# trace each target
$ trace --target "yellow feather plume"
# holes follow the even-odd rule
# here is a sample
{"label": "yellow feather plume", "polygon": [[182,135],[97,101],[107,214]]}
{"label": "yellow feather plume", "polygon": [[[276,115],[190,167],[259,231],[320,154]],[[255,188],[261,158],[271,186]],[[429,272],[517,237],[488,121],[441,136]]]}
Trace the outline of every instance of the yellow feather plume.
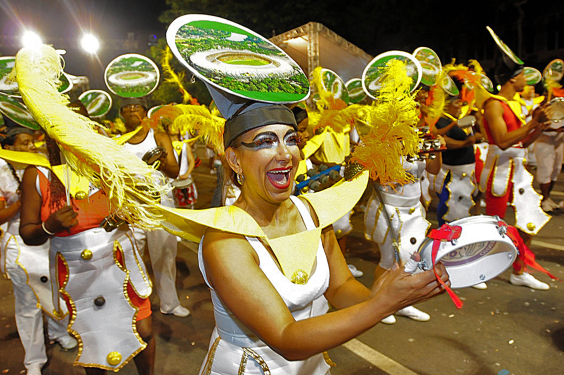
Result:
{"label": "yellow feather plume", "polygon": [[58,143],[69,166],[77,173],[85,177],[98,187],[102,188],[107,194],[113,214],[131,223],[138,223],[140,227],[149,229],[158,227],[160,218],[155,209],[160,202],[160,194],[164,192],[164,188],[156,186],[152,175],[154,171],[139,159],[116,144],[114,140],[98,134],[93,128],[97,123],[67,108],[68,99],[57,91],[56,84],[57,79],[62,72],[61,58],[53,48],[43,45],[39,47],[21,49],[16,56],[15,75],[23,100],[34,117],[50,137]]}
{"label": "yellow feather plume", "polygon": [[164,81],[176,84],[183,96],[183,104],[189,103],[193,105],[198,105],[197,99],[193,98],[183,86],[183,81],[185,76],[183,72],[178,74],[174,71],[170,65],[170,60],[174,57],[169,47],[167,46],[163,52],[161,60],[161,65],[163,69],[163,73]]}
{"label": "yellow feather plume", "polygon": [[189,133],[203,142],[211,146],[217,154],[223,154],[223,133],[225,120],[217,115],[213,115],[207,107],[203,105],[192,105],[181,104],[165,106],[156,111],[151,118],[161,124],[164,122],[168,123],[172,132],[177,133]]}
{"label": "yellow feather plume", "polygon": [[365,111],[358,111],[364,116],[359,120],[373,127],[369,133],[361,137],[361,141],[352,154],[352,162],[357,162],[370,171],[370,177],[383,185],[390,185],[394,183],[404,184],[414,179],[403,170],[402,159],[409,155],[415,155],[418,151],[418,139],[416,125],[419,119],[418,112],[414,95],[410,94],[411,78],[407,75],[405,62],[397,60],[390,60],[382,73],[382,87],[377,101],[374,105],[365,107]]}

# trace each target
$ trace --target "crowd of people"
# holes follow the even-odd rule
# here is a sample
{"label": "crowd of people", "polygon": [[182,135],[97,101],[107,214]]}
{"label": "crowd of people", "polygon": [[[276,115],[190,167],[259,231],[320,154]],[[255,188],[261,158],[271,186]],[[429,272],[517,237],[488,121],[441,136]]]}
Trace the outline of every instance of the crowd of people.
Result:
{"label": "crowd of people", "polygon": [[[527,246],[551,217],[546,213],[563,207],[549,197],[563,163],[562,119],[555,121],[549,98],[562,94],[553,83],[542,100],[525,78],[523,62],[505,58],[496,68],[497,95],[487,91],[479,81],[483,73],[477,63],[441,66],[433,80],[409,87],[413,79],[402,63],[381,67],[382,88],[354,105],[324,86],[320,69],[314,72],[311,86],[317,97],[278,103],[237,97],[229,90],[207,83],[214,105],[162,103],[163,107],[150,112],[150,92],[120,98],[118,121],[112,126],[92,121],[83,103],[62,100],[49,76],[23,50],[17,56],[16,78],[25,105],[42,130],[28,128],[3,111],[0,163],[0,223],[4,226],[0,263],[14,290],[17,328],[25,353],[24,364],[28,374],[39,374],[46,361],[43,320],[47,321],[48,337],[68,350],[80,345],[75,363],[91,375],[119,370],[133,358],[140,374],[154,374],[156,346],[149,299],[154,281],[162,313],[186,318],[191,312],[180,304],[176,287],[176,254],[180,238],[199,243],[199,268],[211,294],[216,325],[212,333],[208,353],[200,370],[202,374],[330,374],[326,353],[380,323],[394,324],[396,315],[423,322],[432,317],[413,306],[449,290],[449,271],[440,261],[429,270],[417,272],[403,266],[419,259],[418,251],[432,227],[426,216],[430,198],[437,201],[437,220],[441,229],[481,211],[482,198],[486,215],[504,218],[509,204],[515,210],[516,243],[521,256],[516,258],[509,283],[543,291],[550,287],[527,272],[530,266],[541,270]],[[364,236],[377,244],[380,255],[373,286],[366,286],[357,279],[363,273],[346,262],[346,238],[352,231],[351,214],[364,210]],[[196,210],[198,150],[204,150],[217,179],[211,210]],[[533,177],[526,163],[531,144],[536,157],[536,176],[542,195],[533,190]],[[51,62],[54,50],[44,46],[39,56]],[[382,137],[384,127],[393,125],[396,136]],[[152,276],[145,269],[144,259],[151,263]],[[108,164],[100,163],[99,151],[109,160]],[[54,116],[41,115],[55,107]],[[472,287],[486,289],[486,282]],[[34,97],[38,87],[46,90]],[[435,146],[425,150],[426,141]]]}

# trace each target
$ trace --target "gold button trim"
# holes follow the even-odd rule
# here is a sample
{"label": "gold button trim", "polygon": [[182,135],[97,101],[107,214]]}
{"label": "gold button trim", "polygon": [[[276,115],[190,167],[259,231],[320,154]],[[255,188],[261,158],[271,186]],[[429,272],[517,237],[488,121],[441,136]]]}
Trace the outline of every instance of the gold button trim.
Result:
{"label": "gold button trim", "polygon": [[112,352],[111,352],[108,354],[106,359],[108,364],[112,366],[116,366],[122,361],[122,357],[120,353],[116,351]]}
{"label": "gold button trim", "polygon": [[81,256],[82,259],[87,261],[91,259],[93,254],[92,255],[92,251],[86,249],[82,251]]}
{"label": "gold button trim", "polygon": [[295,284],[301,285],[305,285],[306,284],[308,280],[308,273],[300,269],[299,269],[294,272],[294,273],[291,278],[291,282]]}
{"label": "gold button trim", "polygon": [[79,200],[83,200],[83,199],[87,198],[87,196],[86,192],[82,191],[78,191],[75,195],[75,199]]}

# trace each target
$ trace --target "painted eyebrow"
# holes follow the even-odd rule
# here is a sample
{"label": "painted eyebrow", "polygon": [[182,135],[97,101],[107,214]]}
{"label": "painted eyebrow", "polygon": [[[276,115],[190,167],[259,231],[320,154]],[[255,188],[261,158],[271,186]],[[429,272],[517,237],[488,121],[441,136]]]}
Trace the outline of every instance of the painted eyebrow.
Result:
{"label": "painted eyebrow", "polygon": [[269,131],[265,132],[262,132],[258,134],[253,138],[253,142],[257,140],[259,137],[266,136],[272,136],[278,139],[278,135],[276,133]]}

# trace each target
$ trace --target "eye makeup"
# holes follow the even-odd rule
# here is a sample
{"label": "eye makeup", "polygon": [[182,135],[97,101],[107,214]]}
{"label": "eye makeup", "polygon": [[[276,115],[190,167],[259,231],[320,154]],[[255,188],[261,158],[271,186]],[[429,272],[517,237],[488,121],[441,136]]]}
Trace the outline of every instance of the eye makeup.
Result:
{"label": "eye makeup", "polygon": [[[240,142],[243,146],[251,149],[258,150],[266,148],[273,148],[277,147],[279,143],[279,139],[276,133],[272,132],[263,132],[265,133],[260,133],[254,138],[252,142]],[[298,133],[293,130],[289,130],[284,137],[284,142],[286,146],[297,146],[300,141],[300,137]]]}

